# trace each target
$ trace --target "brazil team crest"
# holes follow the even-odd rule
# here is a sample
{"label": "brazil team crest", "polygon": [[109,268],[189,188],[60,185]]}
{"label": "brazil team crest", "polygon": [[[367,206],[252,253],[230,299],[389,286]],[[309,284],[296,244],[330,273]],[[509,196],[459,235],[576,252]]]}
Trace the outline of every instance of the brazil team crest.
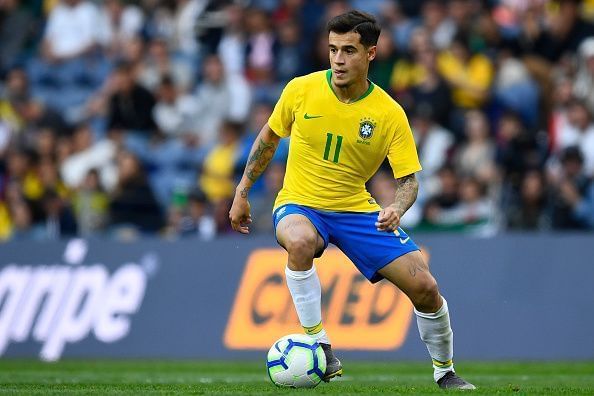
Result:
{"label": "brazil team crest", "polygon": [[372,120],[368,119],[364,119],[360,122],[359,135],[362,139],[366,140],[370,139],[373,135],[373,133],[375,128],[375,124]]}

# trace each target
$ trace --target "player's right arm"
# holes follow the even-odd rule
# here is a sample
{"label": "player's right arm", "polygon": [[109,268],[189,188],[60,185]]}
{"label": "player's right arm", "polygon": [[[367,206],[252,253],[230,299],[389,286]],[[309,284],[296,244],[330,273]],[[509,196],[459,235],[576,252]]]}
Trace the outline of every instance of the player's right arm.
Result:
{"label": "player's right arm", "polygon": [[248,197],[249,191],[253,185],[265,170],[273,157],[275,153],[281,138],[266,123],[258,135],[251,149],[248,162],[247,163],[241,180],[237,187],[232,206],[229,213],[229,217],[231,225],[234,230],[244,234],[250,233],[248,226],[251,222],[250,207]]}
{"label": "player's right arm", "polygon": [[233,229],[244,234],[250,233],[248,226],[251,222],[250,209],[248,198],[248,194],[254,183],[265,170],[275,153],[281,138],[289,136],[295,116],[296,99],[299,95],[299,85],[294,78],[285,87],[267,123],[261,130],[252,147],[247,165],[241,180],[237,187],[234,199],[229,215],[231,223]]}

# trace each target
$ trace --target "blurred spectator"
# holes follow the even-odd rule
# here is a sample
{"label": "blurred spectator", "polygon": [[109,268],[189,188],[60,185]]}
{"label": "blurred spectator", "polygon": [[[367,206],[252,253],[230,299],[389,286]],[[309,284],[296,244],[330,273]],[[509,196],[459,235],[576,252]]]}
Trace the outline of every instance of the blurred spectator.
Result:
{"label": "blurred spectator", "polygon": [[26,126],[23,130],[23,132],[29,132],[29,138],[35,139],[36,132],[43,127],[62,135],[68,135],[71,133],[71,129],[59,112],[58,112],[39,101],[28,98],[17,104],[17,110],[23,121]]}
{"label": "blurred spectator", "polygon": [[197,127],[200,145],[209,146],[215,142],[220,125],[226,119],[239,123],[246,121],[251,103],[251,95],[250,88],[246,80],[240,75],[225,75],[223,66],[219,57],[215,55],[211,55],[204,60],[203,69],[203,81],[197,88],[196,92],[197,106],[195,110],[195,116],[198,121]]}
{"label": "blurred spectator", "polygon": [[109,102],[109,112],[107,124],[108,128],[115,129],[131,130],[147,136],[153,132],[155,125],[152,115],[152,111],[155,104],[155,100],[151,92],[147,90],[136,82],[131,65],[126,63],[122,63],[115,69],[113,77],[114,90]]}
{"label": "blurred spectator", "polygon": [[276,73],[276,80],[281,84],[285,84],[295,77],[304,74],[306,69],[305,58],[305,48],[302,44],[301,39],[301,32],[298,24],[294,20],[289,20],[278,27],[278,39],[275,43],[274,50],[274,69]]}
{"label": "blurred spectator", "polygon": [[230,0],[211,0],[209,1],[200,1],[200,10],[194,22],[194,35],[197,40],[202,55],[208,55],[216,53],[224,32],[226,26],[228,22],[227,7],[234,1]]}
{"label": "blurred spectator", "polygon": [[234,176],[235,164],[238,158],[242,128],[241,124],[226,121],[222,124],[219,134],[218,142],[208,153],[205,158],[199,183],[201,188],[208,198],[208,200],[215,203],[222,200],[232,198],[234,193]]}
{"label": "blurred spectator", "polygon": [[50,157],[38,158],[37,172],[40,183],[44,191],[53,191],[61,197],[65,199],[69,198],[70,191],[61,179],[55,161]]}
{"label": "blurred spectator", "polygon": [[576,219],[587,226],[589,230],[594,230],[594,182],[591,181],[583,197],[580,197],[576,194],[571,194],[571,198],[570,198],[574,216]]}
{"label": "blurred spectator", "polygon": [[417,148],[419,159],[423,167],[423,171],[418,174],[420,183],[424,191],[420,194],[427,194],[431,195],[437,191],[437,173],[448,161],[454,143],[454,139],[452,133],[435,122],[433,118],[433,109],[428,105],[423,103],[418,105],[411,118],[411,123]]}
{"label": "blurred spectator", "polygon": [[404,13],[401,8],[400,2],[394,2],[391,1],[383,3],[380,17],[383,23],[387,28],[387,33],[391,35],[394,45],[403,52],[409,49],[410,38],[415,27],[415,22]]}
{"label": "blurred spectator", "polygon": [[527,129],[518,115],[512,112],[506,112],[500,117],[497,125],[496,136],[497,145],[496,152],[496,160],[502,172],[503,179],[511,187],[515,189],[519,187],[524,174],[529,169],[540,169],[544,163],[544,157],[546,149],[540,146],[534,134]]}
{"label": "blurred spectator", "polygon": [[392,38],[388,32],[382,32],[379,37],[377,45],[376,57],[370,65],[369,74],[369,79],[385,90],[390,90],[390,82],[393,69],[397,59],[396,54],[396,49]]}
{"label": "blurred spectator", "polygon": [[433,44],[438,50],[444,50],[449,47],[453,38],[457,31],[457,27],[453,20],[448,17],[447,6],[444,2],[435,0],[424,1],[422,7],[422,15],[425,29],[427,29]]}
{"label": "blurred spectator", "polygon": [[537,54],[550,62],[558,62],[562,56],[571,53],[576,53],[581,42],[586,38],[594,35],[594,26],[580,17],[579,12],[580,0],[554,0],[546,7],[533,7],[528,9],[521,16],[523,22],[522,41],[527,51]]}
{"label": "blurred spectator", "polygon": [[460,182],[455,170],[452,166],[447,165],[440,169],[438,173],[439,181],[437,193],[430,197],[427,201],[423,209],[423,218],[421,228],[431,230],[439,228],[438,219],[439,214],[446,210],[452,209],[458,205],[460,199],[458,190]]}
{"label": "blurred spectator", "polygon": [[195,98],[189,95],[181,94],[176,87],[171,77],[167,75],[162,79],[158,92],[158,101],[153,109],[153,117],[160,131],[170,137],[178,137],[185,133],[193,131],[199,121],[194,115],[194,111],[196,102]]}
{"label": "blurred spectator", "polygon": [[53,8],[49,16],[44,38],[42,55],[43,54],[45,60],[51,63],[66,61],[77,58],[88,53],[92,50],[99,44],[101,39],[99,30],[100,26],[97,22],[100,20],[98,10],[94,4],[86,0],[61,0],[59,4]]}
{"label": "blurred spectator", "polygon": [[485,56],[479,53],[472,53],[469,47],[467,35],[459,33],[454,37],[448,50],[440,54],[438,58],[438,69],[443,76],[452,88],[452,98],[455,105],[463,109],[472,109],[479,108],[485,104],[487,100],[494,73],[491,61]]}
{"label": "blurred spectator", "polygon": [[77,233],[77,226],[76,221],[69,206],[65,201],[56,191],[49,190],[42,196],[42,202],[45,214],[44,220],[35,226],[37,237],[42,239],[55,240],[75,236]]}
{"label": "blurred spectator", "polygon": [[163,78],[167,76],[173,81],[177,90],[184,93],[189,92],[194,84],[194,80],[193,69],[189,66],[188,62],[177,58],[169,54],[166,42],[161,39],[155,39],[149,43],[148,56],[142,61],[138,63],[136,70],[140,83],[148,90],[154,92],[159,86]]}
{"label": "blurred spectator", "polygon": [[476,7],[480,7],[481,2],[473,0],[449,0],[447,3],[448,8],[447,12],[449,17],[453,22],[456,27],[456,33],[468,34],[472,31],[471,24],[477,19],[477,15],[472,13],[476,11]]}
{"label": "blurred spectator", "polygon": [[559,130],[558,143],[558,148],[563,149],[572,146],[578,146],[581,151],[583,158],[584,171],[587,177],[594,177],[594,125],[592,117],[585,104],[578,100],[573,100],[568,104],[567,113],[567,124]]}
{"label": "blurred spectator", "polygon": [[17,63],[24,54],[24,50],[28,40],[32,36],[33,32],[32,26],[33,20],[32,16],[25,6],[23,6],[21,0],[3,0],[0,4],[0,76],[5,75],[3,74]]}
{"label": "blurred spectator", "polygon": [[519,196],[516,201],[511,204],[507,214],[507,228],[517,230],[544,230],[549,229],[551,220],[548,211],[547,193],[543,175],[540,171],[534,170],[526,173],[520,183],[520,191]]}
{"label": "blurred spectator", "polygon": [[105,0],[102,5],[100,11],[100,42],[106,46],[109,53],[118,58],[122,55],[130,40],[141,34],[144,23],[144,16],[141,10],[138,6],[131,4],[124,4],[124,0]]}
{"label": "blurred spectator", "polygon": [[23,198],[30,201],[39,200],[43,194],[43,187],[37,173],[34,168],[34,156],[30,151],[26,151],[21,148],[14,148],[6,153],[6,165],[3,185],[7,190],[11,184],[21,194]]}
{"label": "blurred spectator", "polygon": [[214,219],[209,213],[208,209],[209,209],[207,197],[199,188],[195,188],[188,194],[188,202],[187,215],[181,219],[181,226],[179,231],[182,237],[194,237],[203,240],[212,240],[216,235],[216,225]]}
{"label": "blurred spectator", "polygon": [[137,158],[129,152],[123,152],[118,155],[118,182],[114,192],[112,195],[109,207],[110,221],[111,226],[118,232],[130,232],[131,234],[153,232],[158,231],[163,225],[163,220],[161,210],[147,180],[145,172]]}
{"label": "blurred spectator", "polygon": [[572,92],[572,82],[568,75],[562,74],[556,74],[553,78],[552,85],[553,83],[551,110],[547,120],[549,149],[553,153],[557,153],[560,151],[559,140],[560,131],[565,130],[568,124],[568,108],[573,99]]}
{"label": "blurred spectator", "polygon": [[68,118],[71,112],[76,113],[76,107],[83,105],[89,96],[101,83],[108,74],[109,66],[108,60],[101,55],[102,51],[100,15],[96,5],[86,0],[61,0],[52,10],[49,16],[41,48],[41,57],[33,59],[28,65],[28,70],[33,86],[35,94],[47,101],[51,101],[52,106],[65,112]]}
{"label": "blurred spectator", "polygon": [[273,76],[275,61],[274,49],[275,37],[266,12],[257,8],[253,8],[247,11],[246,18],[246,29],[248,34],[246,52],[246,71],[248,78],[256,84],[268,83]]}
{"label": "blurred spectator", "polygon": [[47,159],[53,161],[55,157],[55,153],[57,148],[57,140],[56,135],[52,129],[47,128],[43,128],[36,131],[36,139],[31,145],[37,153],[41,161]]}
{"label": "blurred spectator", "polygon": [[479,181],[471,177],[462,180],[459,189],[460,201],[454,206],[448,209],[442,209],[438,206],[434,204],[431,205],[427,215],[428,220],[436,226],[448,229],[464,229],[467,227],[485,226],[494,221],[496,213],[494,204],[487,198],[484,187]]}
{"label": "blurred spectator", "polygon": [[29,81],[25,70],[20,68],[13,68],[7,73],[4,87],[0,101],[0,122],[2,126],[3,139],[4,145],[11,136],[21,131],[25,128],[26,124],[19,110],[21,105],[28,100],[30,96],[29,89]]}
{"label": "blurred spectator", "polygon": [[574,84],[573,89],[575,96],[583,100],[586,104],[591,114],[594,113],[594,37],[589,37],[583,41],[579,48],[579,61],[577,73]]}
{"label": "blurred spectator", "polygon": [[17,201],[10,203],[10,238],[13,240],[24,240],[31,239],[33,236],[31,230],[32,224],[32,214],[30,208],[24,201]]}
{"label": "blurred spectator", "polygon": [[199,50],[198,44],[196,40],[196,21],[209,2],[201,0],[177,0],[176,9],[174,19],[175,44],[174,49],[190,59],[194,59]]}
{"label": "blurred spectator", "polygon": [[527,68],[523,62],[512,56],[510,52],[506,50],[502,50],[499,54],[498,59],[498,67],[493,86],[493,93],[496,103],[504,109],[514,111],[521,115],[525,123],[532,127],[536,126],[538,119],[539,89],[536,82],[532,79]]}
{"label": "blurred spectator", "polygon": [[477,110],[472,110],[466,113],[465,120],[465,128],[466,140],[459,146],[455,156],[455,162],[457,171],[464,177],[470,176],[476,178],[482,183],[489,185],[494,181],[496,176],[495,157],[495,146],[490,136],[489,125],[487,120],[484,114]]}
{"label": "blurred spectator", "polygon": [[572,146],[565,149],[561,154],[561,173],[556,177],[552,177],[551,181],[553,185],[552,198],[552,225],[554,229],[565,230],[575,230],[584,229],[588,226],[583,216],[578,216],[574,209],[581,201],[585,200],[589,186],[588,178],[584,175],[583,168],[584,159],[582,154],[578,147]]}
{"label": "blurred spectator", "polygon": [[410,52],[407,56],[400,59],[395,63],[390,84],[391,89],[397,99],[403,98],[403,101],[411,101],[405,97],[412,86],[421,84],[427,73],[418,55],[424,51],[432,50],[432,46],[428,32],[422,28],[416,28],[411,35],[410,48]]}
{"label": "blurred spectator", "polygon": [[448,126],[453,108],[450,89],[444,80],[439,74],[437,68],[437,53],[431,48],[419,49],[415,54],[418,64],[424,71],[424,79],[412,85],[410,93],[413,110],[424,106],[431,109],[431,116],[435,122],[441,125]]}
{"label": "blurred spectator", "polygon": [[99,173],[96,169],[92,169],[87,173],[82,184],[74,194],[72,199],[74,212],[78,223],[80,234],[84,236],[95,235],[104,230],[108,222],[109,197],[102,187],[100,180]]}
{"label": "blurred spectator", "polygon": [[99,173],[102,185],[109,191],[115,188],[117,181],[117,171],[114,164],[116,158],[117,144],[111,139],[104,139],[94,142],[93,135],[88,125],[83,124],[76,129],[72,141],[62,142],[62,150],[66,150],[60,171],[63,179],[67,186],[74,189],[78,188],[83,182],[86,176],[91,170],[96,169]]}
{"label": "blurred spectator", "polygon": [[243,74],[245,70],[245,51],[246,41],[243,22],[244,20],[244,10],[239,4],[230,4],[225,9],[225,13],[226,21],[222,35],[217,48],[217,52],[219,56],[227,74]]}

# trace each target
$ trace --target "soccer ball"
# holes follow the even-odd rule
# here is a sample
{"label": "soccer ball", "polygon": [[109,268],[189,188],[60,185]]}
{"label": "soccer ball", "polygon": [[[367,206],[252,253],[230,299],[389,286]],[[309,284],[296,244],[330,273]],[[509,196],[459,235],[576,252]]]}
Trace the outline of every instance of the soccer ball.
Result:
{"label": "soccer ball", "polygon": [[272,382],[276,385],[281,387],[304,388],[312,388],[318,385],[321,381],[326,369],[326,360],[324,352],[319,343],[308,336],[303,334],[291,334],[281,338],[273,344],[267,355],[267,371]]}

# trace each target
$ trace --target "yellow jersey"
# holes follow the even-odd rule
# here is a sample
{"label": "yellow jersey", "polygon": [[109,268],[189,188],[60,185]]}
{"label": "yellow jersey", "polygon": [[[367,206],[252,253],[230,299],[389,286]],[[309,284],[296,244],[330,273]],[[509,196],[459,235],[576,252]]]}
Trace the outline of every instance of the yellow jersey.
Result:
{"label": "yellow jersey", "polygon": [[373,212],[381,209],[365,188],[365,184],[375,173],[387,156],[396,179],[421,170],[411,129],[404,111],[385,91],[371,83],[368,90],[356,101],[347,104],[338,99],[331,86],[331,70],[314,73],[291,80],[284,89],[268,122],[269,127],[280,137],[291,137],[283,187],[277,197],[274,208],[291,203],[323,210],[342,212]]}

